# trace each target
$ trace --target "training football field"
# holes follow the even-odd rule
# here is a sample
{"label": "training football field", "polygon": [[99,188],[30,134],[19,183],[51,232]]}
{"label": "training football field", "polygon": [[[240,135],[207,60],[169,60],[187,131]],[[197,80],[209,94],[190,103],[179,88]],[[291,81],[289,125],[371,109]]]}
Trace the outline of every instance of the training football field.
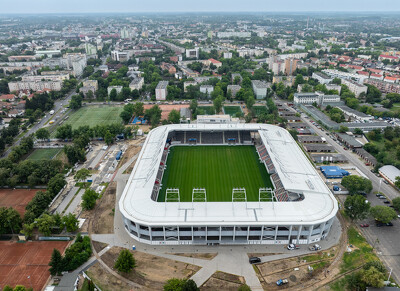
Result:
{"label": "training football field", "polygon": [[97,106],[93,105],[95,106],[90,106],[82,107],[70,115],[68,120],[63,124],[71,124],[73,129],[86,125],[90,127],[93,127],[97,125],[102,125],[116,123],[120,123],[123,121],[120,117],[120,113],[122,112],[123,108],[122,106],[114,106],[110,105],[102,106]]}
{"label": "training football field", "polygon": [[268,187],[273,187],[268,173],[264,165],[260,163],[256,150],[254,146],[173,146],[170,151],[167,161],[167,165],[162,182],[162,186],[158,198],[159,202],[165,201],[166,188],[179,188],[180,198],[180,202],[192,202],[192,188],[205,188],[207,195],[207,201],[220,202],[225,202],[232,201],[232,188],[246,188],[247,201],[259,201],[259,188]]}

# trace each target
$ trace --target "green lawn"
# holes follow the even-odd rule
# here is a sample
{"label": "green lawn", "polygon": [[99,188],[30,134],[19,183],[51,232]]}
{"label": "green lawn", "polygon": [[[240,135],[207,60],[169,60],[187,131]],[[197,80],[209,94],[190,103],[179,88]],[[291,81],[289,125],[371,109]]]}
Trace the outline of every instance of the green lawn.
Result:
{"label": "green lawn", "polygon": [[81,126],[87,125],[93,127],[96,125],[100,125],[116,123],[120,123],[123,121],[120,117],[120,113],[122,112],[123,108],[122,106],[111,106],[108,105],[104,106],[89,106],[83,107],[72,113],[69,117],[63,124],[71,124],[73,129],[75,129]]}
{"label": "green lawn", "polygon": [[267,107],[263,106],[254,106],[253,105],[252,110],[256,116],[258,116],[263,113],[266,113],[267,111]]}
{"label": "green lawn", "polygon": [[38,160],[51,159],[58,154],[61,150],[60,148],[50,148],[48,149],[36,149],[26,158],[29,160]]}
{"label": "green lawn", "polygon": [[200,109],[204,110],[204,114],[209,115],[214,115],[215,113],[214,107],[212,106],[198,106],[198,109]]}
{"label": "green lawn", "polygon": [[240,106],[225,106],[223,107],[225,114],[229,114],[231,116],[236,117],[236,114],[239,113],[242,115],[242,112]]}
{"label": "green lawn", "polygon": [[179,188],[181,202],[192,202],[192,188],[205,188],[207,193],[207,201],[219,202],[228,201],[232,201],[232,188],[246,188],[247,201],[259,201],[259,188],[266,187],[273,187],[266,169],[264,165],[260,163],[254,146],[175,146],[170,149],[170,153],[167,160],[167,168],[165,171],[159,196],[157,201],[165,201],[165,193],[167,188]]}

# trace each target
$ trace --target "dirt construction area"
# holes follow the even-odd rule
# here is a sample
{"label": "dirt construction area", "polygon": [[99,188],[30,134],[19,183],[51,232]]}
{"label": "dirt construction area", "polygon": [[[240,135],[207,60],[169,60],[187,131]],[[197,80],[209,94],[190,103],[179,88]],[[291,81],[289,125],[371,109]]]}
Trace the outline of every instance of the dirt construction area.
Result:
{"label": "dirt construction area", "polygon": [[0,242],[0,286],[3,287],[6,285],[13,287],[16,285],[23,285],[27,287],[33,287],[33,290],[42,290],[50,275],[48,266],[54,247],[63,253],[69,242],[59,241],[40,241],[20,243],[6,241],[8,242]]}
{"label": "dirt construction area", "polygon": [[236,291],[241,285],[245,283],[245,281],[243,277],[218,271],[217,271],[201,286],[200,290],[209,291],[219,290],[232,291]]}
{"label": "dirt construction area", "polygon": [[[121,275],[134,282],[152,290],[162,290],[166,281],[172,278],[188,278],[195,274],[201,267],[160,257],[136,251],[131,251],[136,261],[136,268],[128,274],[121,274]],[[104,262],[111,268],[113,268],[118,255],[122,248],[117,247],[113,247],[103,255],[101,257]],[[97,274],[94,278],[98,278]]]}
{"label": "dirt construction area", "polygon": [[[106,189],[103,194],[100,200],[97,204],[94,210],[90,210],[91,214],[88,214],[89,217],[93,217],[92,224],[93,229],[91,230],[99,234],[104,234],[113,233],[114,229],[113,230],[114,218],[114,213],[116,190],[116,182],[111,182]],[[94,217],[92,216],[94,211]]]}
{"label": "dirt construction area", "polygon": [[16,189],[1,189],[0,192],[0,207],[11,207],[18,211],[22,217],[24,215],[26,206],[32,199],[35,195],[38,190]]}

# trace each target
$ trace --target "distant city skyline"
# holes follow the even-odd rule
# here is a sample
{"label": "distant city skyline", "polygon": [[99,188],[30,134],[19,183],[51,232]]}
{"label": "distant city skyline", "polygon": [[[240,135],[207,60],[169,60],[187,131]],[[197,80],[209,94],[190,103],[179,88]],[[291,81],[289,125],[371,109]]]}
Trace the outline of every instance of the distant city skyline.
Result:
{"label": "distant city skyline", "polygon": [[205,0],[194,2],[183,0],[174,0],[170,1],[160,0],[149,0],[145,1],[131,0],[73,0],[65,1],[43,0],[21,0],[7,1],[3,0],[1,4],[1,9],[0,14],[37,13],[104,13],[123,12],[127,13],[142,12],[247,12],[315,12],[319,11],[328,12],[400,12],[400,1],[396,0],[338,0],[327,3],[320,0],[284,0],[280,1],[262,0],[250,0],[246,1],[228,0]]}

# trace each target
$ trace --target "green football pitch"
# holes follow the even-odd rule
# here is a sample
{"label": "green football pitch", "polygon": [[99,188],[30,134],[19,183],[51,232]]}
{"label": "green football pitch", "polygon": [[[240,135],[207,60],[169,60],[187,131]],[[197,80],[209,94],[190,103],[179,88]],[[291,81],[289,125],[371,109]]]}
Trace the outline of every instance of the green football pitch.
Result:
{"label": "green football pitch", "polygon": [[50,148],[48,149],[36,149],[26,158],[29,160],[38,160],[51,159],[57,155],[61,150],[60,148]]}
{"label": "green football pitch", "polygon": [[232,201],[232,188],[246,188],[247,201],[259,201],[259,188],[269,187],[273,188],[269,175],[264,165],[260,163],[256,150],[254,146],[173,146],[170,150],[162,182],[162,186],[158,198],[159,202],[165,201],[166,188],[179,188],[180,202],[192,202],[192,188],[206,188],[207,201],[218,202],[227,202]]}
{"label": "green football pitch", "polygon": [[89,106],[83,107],[72,113],[64,124],[71,124],[74,130],[80,126],[88,125],[89,127],[93,127],[97,125],[100,125],[116,123],[120,123],[123,121],[120,117],[120,113],[122,112],[123,108],[122,106],[112,106],[106,105],[108,106]]}

